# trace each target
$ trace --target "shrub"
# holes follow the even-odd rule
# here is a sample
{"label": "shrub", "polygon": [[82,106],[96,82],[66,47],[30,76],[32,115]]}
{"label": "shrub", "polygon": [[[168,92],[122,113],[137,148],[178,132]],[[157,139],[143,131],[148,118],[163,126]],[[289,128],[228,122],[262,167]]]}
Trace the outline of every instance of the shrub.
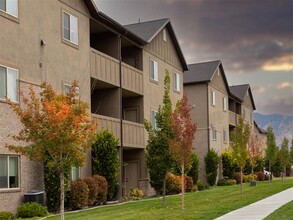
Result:
{"label": "shrub", "polygon": [[204,159],[205,160],[206,170],[206,175],[207,181],[211,186],[215,185],[217,176],[217,172],[219,160],[219,158],[216,152],[212,149],[211,150],[210,149]]}
{"label": "shrub", "polygon": [[265,175],[263,171],[260,171],[256,173],[257,176],[257,180],[260,181],[264,181],[265,179]]}
{"label": "shrub", "polygon": [[185,186],[186,184],[185,192],[192,192],[193,190],[193,184],[194,186],[193,182],[193,178],[189,176],[185,176]]}
{"label": "shrub", "polygon": [[243,179],[245,183],[246,182],[249,182],[253,180],[257,180],[257,175],[255,174],[247,174],[249,175],[244,175]]}
{"label": "shrub", "polygon": [[222,161],[223,172],[223,176],[226,176],[231,179],[232,178],[234,173],[237,166],[233,160],[232,153],[231,151],[227,150],[225,150],[221,157]]}
{"label": "shrub", "polygon": [[117,179],[118,175],[119,165],[119,161],[117,149],[118,141],[110,131],[104,130],[97,133],[96,141],[92,147],[92,156],[93,172],[106,178],[108,185],[108,198],[109,200],[113,199],[116,194]]}
{"label": "shrub", "polygon": [[4,211],[2,212],[0,212],[0,220],[9,220],[14,219],[14,215],[10,212]]}
{"label": "shrub", "polygon": [[200,183],[202,182],[199,180],[198,179],[197,186],[198,191],[203,191],[201,190],[209,189],[210,185],[209,187],[209,184]]}
{"label": "shrub", "polygon": [[198,181],[199,169],[199,162],[197,154],[193,153],[192,153],[190,157],[191,159],[190,166],[191,164],[191,166],[188,172],[187,171],[187,176],[188,176],[192,177],[193,183],[196,183]]}
{"label": "shrub", "polygon": [[86,184],[87,184],[89,191],[88,201],[88,205],[90,205],[90,206],[96,203],[97,199],[97,196],[99,192],[98,184],[93,177],[87,177],[83,179]]}
{"label": "shrub", "polygon": [[[233,179],[235,179],[237,184],[239,184],[241,181],[241,176],[240,172],[237,172],[233,174]],[[243,176],[244,176],[242,173],[242,179],[243,177],[242,182],[244,182],[244,180]]]}
{"label": "shrub", "polygon": [[134,188],[130,190],[129,195],[132,199],[137,200],[143,197],[144,195],[142,191],[137,188]]}
{"label": "shrub", "polygon": [[20,218],[26,218],[39,217],[43,217],[48,215],[48,213],[47,208],[43,206],[38,203],[34,202],[28,202],[30,203],[25,203],[21,205],[17,208],[17,217]]}
{"label": "shrub", "polygon": [[99,205],[104,204],[107,200],[107,195],[108,185],[107,181],[103,176],[95,175],[93,177],[95,181],[98,186],[98,192],[96,201],[97,205]]}
{"label": "shrub", "polygon": [[81,209],[87,206],[88,203],[89,189],[85,181],[81,179],[77,179],[77,180],[71,182],[71,208],[74,210]]}
{"label": "shrub", "polygon": [[177,194],[181,192],[181,176],[177,176],[169,172],[168,174],[167,172],[166,179],[166,194]]}
{"label": "shrub", "polygon": [[225,186],[229,185],[228,182],[228,180],[224,179],[219,179],[217,183],[218,186]]}
{"label": "shrub", "polygon": [[228,181],[228,185],[236,185],[236,180],[234,179],[229,179]]}

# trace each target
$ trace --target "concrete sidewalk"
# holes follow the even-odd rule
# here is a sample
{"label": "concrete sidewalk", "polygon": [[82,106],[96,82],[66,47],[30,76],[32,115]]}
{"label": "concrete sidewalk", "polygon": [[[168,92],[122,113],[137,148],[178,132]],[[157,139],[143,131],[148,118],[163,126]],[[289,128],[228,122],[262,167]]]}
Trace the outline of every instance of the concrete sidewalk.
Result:
{"label": "concrete sidewalk", "polygon": [[218,220],[261,220],[263,219],[276,210],[285,204],[293,200],[293,187],[288,189],[259,201],[249,205],[233,211],[215,219]]}

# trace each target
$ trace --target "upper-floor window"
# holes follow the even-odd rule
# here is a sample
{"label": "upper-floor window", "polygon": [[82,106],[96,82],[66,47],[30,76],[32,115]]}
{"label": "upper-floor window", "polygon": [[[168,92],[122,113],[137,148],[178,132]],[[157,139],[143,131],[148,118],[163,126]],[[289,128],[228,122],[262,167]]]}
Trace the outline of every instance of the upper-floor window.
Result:
{"label": "upper-floor window", "polygon": [[17,102],[19,101],[18,82],[19,77],[18,72],[18,70],[11,68],[3,66],[0,66],[0,99],[5,99],[5,97],[10,99],[15,102]]}
{"label": "upper-floor window", "polygon": [[157,129],[157,127],[156,116],[158,112],[152,109],[151,112],[151,124],[153,129]]}
{"label": "upper-floor window", "polygon": [[153,80],[158,81],[158,63],[155,61],[151,59],[150,60],[150,78]]}
{"label": "upper-floor window", "polygon": [[[71,87],[72,86],[68,84],[64,84],[63,87],[63,94],[66,95],[70,92]],[[78,99],[79,97],[79,87],[76,87],[76,97],[74,98]]]}
{"label": "upper-floor window", "polygon": [[17,156],[12,156],[0,155],[0,189],[4,189],[19,188],[19,157]]}
{"label": "upper-floor window", "polygon": [[180,75],[178,73],[174,72],[173,77],[173,84],[174,90],[179,91],[180,91]]}
{"label": "upper-floor window", "polygon": [[228,134],[226,129],[223,129],[223,139],[224,143],[226,143],[228,138],[227,139],[227,134]]}
{"label": "upper-floor window", "polygon": [[216,100],[215,91],[213,90],[211,90],[211,103],[214,107],[216,104]]}
{"label": "upper-floor window", "polygon": [[167,40],[167,36],[166,29],[164,29],[163,32],[163,41],[166,42]]}
{"label": "upper-floor window", "polygon": [[63,38],[68,41],[76,45],[78,45],[78,21],[77,17],[74,16],[68,13],[63,11]]}
{"label": "upper-floor window", "polygon": [[217,138],[216,127],[213,125],[211,126],[212,130],[212,136],[213,140],[217,140]]}
{"label": "upper-floor window", "polygon": [[0,11],[2,11],[15,17],[18,17],[18,0],[0,0]]}
{"label": "upper-floor window", "polygon": [[71,170],[71,180],[73,181],[78,179],[79,177],[80,179],[80,167],[72,167]]}
{"label": "upper-floor window", "polygon": [[223,111],[227,111],[227,98],[225,97],[223,97]]}

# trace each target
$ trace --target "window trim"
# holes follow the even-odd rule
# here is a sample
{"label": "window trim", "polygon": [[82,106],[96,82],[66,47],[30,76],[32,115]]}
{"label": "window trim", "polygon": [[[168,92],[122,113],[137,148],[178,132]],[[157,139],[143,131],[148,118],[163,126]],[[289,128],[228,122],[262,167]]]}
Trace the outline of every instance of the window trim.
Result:
{"label": "window trim", "polygon": [[[157,125],[156,118],[155,118],[158,113],[158,111],[153,108],[151,108],[150,113],[151,113],[150,116],[150,122],[153,129],[156,130],[158,129]],[[152,115],[153,117],[153,112],[155,112],[155,116],[153,119]],[[153,120],[154,118],[154,122]]]}
{"label": "window trim", "polygon": [[210,91],[211,95],[211,104],[212,106],[216,106],[216,94],[215,90],[211,89],[211,93]]}
{"label": "window trim", "polygon": [[223,97],[223,111],[226,112],[227,110],[227,99],[224,95]]}
{"label": "window trim", "polygon": [[[21,174],[20,169],[20,156],[18,155],[10,155],[0,154],[0,156],[3,156],[7,158],[7,185],[8,187],[6,188],[0,188],[0,191],[5,191],[18,190],[22,187],[20,185],[21,183],[20,178]],[[10,172],[9,168],[10,164],[9,166],[9,158],[12,157],[17,158],[17,187],[11,188],[8,186],[10,185],[9,174],[9,170]]]}
{"label": "window trim", "polygon": [[175,71],[174,70],[173,77],[173,87],[174,91],[179,92],[180,92],[180,74]]}
{"label": "window trim", "polygon": [[[9,15],[7,16],[8,19],[11,15],[12,20],[18,19],[19,17],[19,2],[18,0],[14,1],[16,2],[16,15],[13,14],[8,12],[7,9],[7,8],[6,6],[6,10],[4,10],[0,9],[0,15],[4,15],[3,16],[6,17],[5,15]],[[5,2],[7,6],[7,4],[7,0]]]}
{"label": "window trim", "polygon": [[[71,167],[70,180],[73,181],[74,181],[80,178],[81,176],[81,167],[77,167],[73,166]],[[73,178],[73,174],[74,170],[72,169],[78,169],[78,177],[74,179]]]}
{"label": "window trim", "polygon": [[[154,82],[158,83],[159,79],[159,67],[158,62],[151,58],[150,59],[149,66],[150,70],[149,72],[150,80]],[[151,72],[152,70],[151,65],[152,61],[154,65],[153,64],[154,69],[153,67],[154,77],[155,78],[152,78],[152,74]],[[157,68],[155,68],[156,65]]]}
{"label": "window trim", "polygon": [[167,42],[167,33],[165,27],[163,30],[163,41],[166,42]]}
{"label": "window trim", "polygon": [[5,97],[7,98],[1,98],[0,96],[0,101],[2,101],[6,102],[8,97],[7,96],[7,92],[8,94],[7,90],[8,86],[7,81],[7,71],[8,69],[16,71],[17,84],[16,86],[17,90],[16,92],[17,100],[15,100],[9,99],[14,103],[19,103],[20,99],[20,85],[19,81],[20,83],[19,76],[19,70],[15,68],[0,64],[0,67],[6,68],[6,83],[5,81],[6,87],[6,95]]}
{"label": "window trim", "polygon": [[217,139],[217,135],[216,126],[215,125],[211,125],[212,137],[213,141],[216,141]]}
{"label": "window trim", "polygon": [[[61,41],[64,43],[77,49],[79,48],[79,17],[76,15],[67,11],[68,10],[62,9],[61,12]],[[77,34],[76,39],[77,37],[77,43],[74,42],[70,39],[69,40],[64,37],[64,13],[68,15],[69,15],[69,22],[70,24],[71,17],[75,17],[77,20]],[[69,38],[70,38],[70,34],[69,33]],[[70,29],[70,27],[68,28]],[[70,30],[68,31],[70,32]]]}
{"label": "window trim", "polygon": [[228,137],[227,133],[228,135],[227,130],[228,129],[223,129],[223,142],[226,143],[227,143]]}

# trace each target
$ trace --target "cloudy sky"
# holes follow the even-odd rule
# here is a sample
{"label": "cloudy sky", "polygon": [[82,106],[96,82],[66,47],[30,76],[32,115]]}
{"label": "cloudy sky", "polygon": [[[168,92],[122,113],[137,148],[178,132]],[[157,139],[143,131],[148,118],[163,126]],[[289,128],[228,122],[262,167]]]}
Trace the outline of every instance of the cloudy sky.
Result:
{"label": "cloudy sky", "polygon": [[170,18],[174,29],[188,64],[213,60],[222,60],[228,81],[230,85],[250,83],[252,90],[257,111],[263,114],[271,114],[275,113],[289,115],[293,115],[293,0],[287,0],[96,0],[97,8],[121,24],[137,23],[140,18],[140,22],[162,18]]}

